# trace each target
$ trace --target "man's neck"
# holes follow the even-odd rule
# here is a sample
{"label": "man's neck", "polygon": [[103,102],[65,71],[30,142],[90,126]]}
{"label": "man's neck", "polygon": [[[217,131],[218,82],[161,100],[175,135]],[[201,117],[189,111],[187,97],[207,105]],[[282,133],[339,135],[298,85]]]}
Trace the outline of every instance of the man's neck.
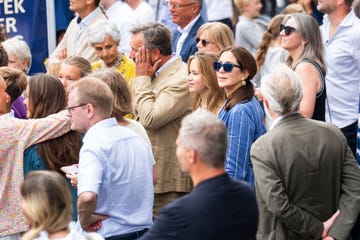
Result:
{"label": "man's neck", "polygon": [[117,0],[102,0],[101,3],[105,10],[109,9],[116,1]]}
{"label": "man's neck", "polygon": [[225,173],[224,168],[219,168],[203,167],[202,169],[193,171],[190,173],[193,183],[194,187],[196,186],[203,181],[207,180],[214,177],[221,175]]}
{"label": "man's neck", "polygon": [[328,13],[328,17],[330,21],[330,36],[332,36],[336,29],[351,10],[350,8],[342,7],[341,7],[336,10],[330,13]]}
{"label": "man's neck", "polygon": [[128,0],[127,3],[134,11],[142,2],[142,0]]}
{"label": "man's neck", "polygon": [[86,17],[93,11],[96,9],[96,6],[90,6],[92,7],[87,7],[87,8],[80,12],[76,12],[78,13],[80,19],[84,19]]}

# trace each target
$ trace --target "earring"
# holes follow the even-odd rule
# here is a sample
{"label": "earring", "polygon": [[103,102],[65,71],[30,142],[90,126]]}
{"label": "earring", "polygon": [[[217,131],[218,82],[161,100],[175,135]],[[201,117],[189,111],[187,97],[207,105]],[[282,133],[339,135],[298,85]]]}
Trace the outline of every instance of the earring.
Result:
{"label": "earring", "polygon": [[246,85],[246,81],[244,80],[241,82],[242,86],[245,86]]}

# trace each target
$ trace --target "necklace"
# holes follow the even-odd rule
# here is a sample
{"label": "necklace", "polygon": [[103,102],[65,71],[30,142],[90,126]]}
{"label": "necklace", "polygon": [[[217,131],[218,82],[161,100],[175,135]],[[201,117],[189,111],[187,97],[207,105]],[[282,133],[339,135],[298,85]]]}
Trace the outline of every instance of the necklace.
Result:
{"label": "necklace", "polygon": [[121,52],[120,54],[119,52],[118,57],[115,63],[110,67],[106,66],[106,64],[105,64],[103,60],[102,62],[102,68],[110,68],[117,69],[119,66],[122,60]]}

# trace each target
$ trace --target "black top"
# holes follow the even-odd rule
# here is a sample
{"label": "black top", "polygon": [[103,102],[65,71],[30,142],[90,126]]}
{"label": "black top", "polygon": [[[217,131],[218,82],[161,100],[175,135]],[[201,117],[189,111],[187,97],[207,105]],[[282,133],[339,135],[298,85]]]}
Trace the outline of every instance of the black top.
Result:
{"label": "black top", "polygon": [[314,110],[313,114],[312,119],[317,120],[324,121],[325,123],[325,112],[326,96],[325,77],[325,75],[323,71],[317,63],[310,59],[306,58],[297,63],[294,69],[295,70],[298,64],[302,62],[307,62],[313,65],[318,71],[320,75],[321,81],[321,86],[319,90],[316,95],[316,98]]}

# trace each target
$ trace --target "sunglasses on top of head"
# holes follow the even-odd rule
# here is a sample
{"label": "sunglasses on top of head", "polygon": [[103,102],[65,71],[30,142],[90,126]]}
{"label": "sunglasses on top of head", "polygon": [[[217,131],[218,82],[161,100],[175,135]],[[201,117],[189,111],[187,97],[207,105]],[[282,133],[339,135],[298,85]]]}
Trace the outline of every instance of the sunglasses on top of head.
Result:
{"label": "sunglasses on top of head", "polygon": [[284,29],[285,31],[285,35],[288,36],[293,32],[297,30],[296,29],[290,26],[286,26],[283,24],[281,24],[280,27],[280,31],[281,33]]}
{"label": "sunglasses on top of head", "polygon": [[206,47],[206,45],[211,43],[213,42],[210,42],[205,39],[200,39],[198,36],[196,39],[195,37],[195,41],[197,45],[200,41],[203,47]]}
{"label": "sunglasses on top of head", "polygon": [[226,72],[231,72],[235,66],[236,67],[239,68],[242,72],[243,70],[243,69],[241,65],[236,65],[232,63],[225,63],[223,64],[217,61],[216,60],[213,64],[214,69],[217,71],[219,71],[222,67],[225,73]]}

